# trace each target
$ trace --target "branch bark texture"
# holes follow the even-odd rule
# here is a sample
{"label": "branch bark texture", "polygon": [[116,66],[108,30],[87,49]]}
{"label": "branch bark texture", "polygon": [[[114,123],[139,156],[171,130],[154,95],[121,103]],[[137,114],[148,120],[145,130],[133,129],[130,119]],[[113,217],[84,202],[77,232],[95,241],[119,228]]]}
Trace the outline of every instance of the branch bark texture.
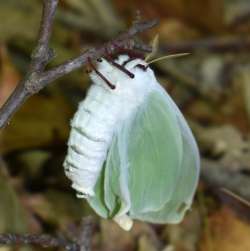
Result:
{"label": "branch bark texture", "polygon": [[[142,22],[135,22],[132,27],[112,41],[110,41],[98,48],[93,48],[83,53],[77,57],[69,60],[49,70],[45,70],[45,68],[48,63],[54,56],[54,52],[49,46],[49,41],[51,36],[54,18],[56,10],[58,4],[58,0],[43,0],[43,13],[40,28],[38,43],[32,54],[29,68],[25,77],[18,85],[14,91],[0,110],[0,128],[3,128],[8,123],[12,116],[28,98],[38,92],[50,83],[59,78],[87,64],[88,58],[94,60],[95,60],[103,56],[108,51],[115,53],[119,50],[119,47],[125,46],[134,36],[151,28],[157,24],[157,20],[153,20]],[[139,46],[135,44],[134,47]]]}
{"label": "branch bark texture", "polygon": [[92,217],[87,217],[82,219],[80,226],[76,229],[77,231],[74,236],[73,240],[69,240],[63,237],[54,237],[50,235],[40,234],[0,234],[0,245],[32,245],[39,246],[45,248],[62,248],[67,251],[90,251],[92,231],[94,226],[94,222]]}

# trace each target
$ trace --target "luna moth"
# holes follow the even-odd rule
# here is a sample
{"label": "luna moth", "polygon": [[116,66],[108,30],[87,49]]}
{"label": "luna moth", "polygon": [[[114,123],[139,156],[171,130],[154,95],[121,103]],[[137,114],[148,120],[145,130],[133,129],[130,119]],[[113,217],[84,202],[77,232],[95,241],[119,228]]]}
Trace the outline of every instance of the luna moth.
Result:
{"label": "luna moth", "polygon": [[[77,192],[78,197],[85,198],[97,214],[104,218],[111,218],[126,230],[131,229],[134,219],[154,223],[179,223],[183,218],[186,212],[191,206],[198,181],[200,165],[198,149],[194,137],[181,112],[168,94],[158,82],[153,71],[144,60],[137,58],[131,58],[127,55],[120,55],[114,64],[104,59],[97,61],[97,71],[92,72],[90,76],[93,82],[85,98],[79,105],[78,109],[71,123],[71,131],[68,143],[68,152],[64,163],[65,173],[72,182],[72,186]],[[122,66],[125,70],[121,71],[121,67],[116,66]]]}

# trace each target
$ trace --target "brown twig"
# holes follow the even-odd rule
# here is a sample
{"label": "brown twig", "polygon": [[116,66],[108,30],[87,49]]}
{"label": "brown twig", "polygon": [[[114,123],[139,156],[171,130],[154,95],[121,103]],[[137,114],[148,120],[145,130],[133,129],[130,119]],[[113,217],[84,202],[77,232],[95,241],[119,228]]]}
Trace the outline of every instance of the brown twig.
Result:
{"label": "brown twig", "polygon": [[[119,36],[115,39],[105,44],[101,47],[91,49],[79,56],[49,70],[45,70],[45,67],[54,55],[53,51],[49,48],[49,41],[51,34],[54,17],[58,2],[58,0],[43,0],[43,13],[40,30],[38,44],[37,46],[32,54],[29,70],[23,80],[19,83],[17,87],[6,102],[0,109],[0,128],[4,127],[7,124],[11,117],[17,110],[29,97],[38,92],[50,83],[59,78],[88,63],[88,58],[95,60],[101,57],[105,54],[105,50],[107,49],[115,54],[119,47],[125,46],[129,40],[137,34],[151,28],[157,24],[157,20],[152,20],[143,22],[135,23],[130,29]],[[148,50],[148,47],[142,46],[143,49]],[[138,48],[138,45],[133,45]]]}
{"label": "brown twig", "polygon": [[54,237],[49,235],[41,234],[0,234],[0,246],[3,245],[36,245],[45,248],[52,248],[50,247],[58,248],[62,248],[67,251],[89,251],[91,244],[91,238],[93,226],[93,221],[92,217],[87,217],[82,220],[81,225],[77,228],[77,232],[73,240],[69,240],[65,238],[61,237]]}
{"label": "brown twig", "polygon": [[58,0],[43,0],[43,13],[40,28],[38,43],[37,47],[34,50],[31,57],[31,62],[27,73],[23,80],[19,83],[17,87],[7,101],[0,110],[0,128],[6,125],[12,114],[23,104],[25,100],[33,94],[39,91],[40,89],[37,82],[41,73],[44,69],[47,63],[52,59],[53,55],[52,50],[49,49],[49,41],[51,34],[53,21],[58,2]]}
{"label": "brown twig", "polygon": [[44,248],[58,247],[63,248],[68,251],[80,251],[80,247],[76,243],[65,240],[65,239],[53,237],[48,235],[25,234],[21,235],[22,234],[0,234],[0,245],[36,245],[40,246]]}
{"label": "brown twig", "polygon": [[83,218],[79,229],[78,232],[77,240],[76,241],[79,247],[80,247],[80,251],[90,251],[91,249],[91,242],[92,238],[91,238],[93,230],[94,223],[92,217],[85,217],[87,218]]}

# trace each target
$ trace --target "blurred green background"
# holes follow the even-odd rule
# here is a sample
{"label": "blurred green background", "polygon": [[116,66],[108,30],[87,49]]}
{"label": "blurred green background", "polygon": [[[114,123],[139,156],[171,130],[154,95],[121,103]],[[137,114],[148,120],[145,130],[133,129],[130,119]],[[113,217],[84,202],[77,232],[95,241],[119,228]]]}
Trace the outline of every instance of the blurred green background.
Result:
{"label": "blurred green background", "polygon": [[[158,26],[140,36],[144,42],[151,43],[158,36],[156,57],[179,52],[190,52],[190,55],[180,58],[160,61],[152,65],[159,80],[176,102],[186,117],[197,139],[202,157],[202,175],[193,208],[179,225],[164,225],[158,226],[137,222],[131,232],[127,233],[111,222],[97,218],[98,225],[93,234],[93,250],[184,251],[250,251],[250,206],[250,148],[249,133],[250,111],[250,0],[157,0],[153,1],[141,0],[60,0],[56,15],[50,46],[55,49],[56,57],[48,67],[52,67],[92,47],[97,46],[113,38],[132,24],[136,10],[140,10],[143,19],[158,18],[160,22]],[[84,68],[61,78],[28,100],[14,116],[9,125],[0,132],[0,233],[66,233],[70,225],[79,221],[82,217],[94,214],[85,201],[76,199],[75,194],[64,174],[62,163],[66,153],[66,143],[69,133],[69,122],[77,107],[78,102],[84,98],[86,88],[91,84]],[[0,105],[3,104],[27,70],[31,54],[36,42],[42,8],[42,0],[0,0]],[[13,248],[0,247],[0,251]]]}

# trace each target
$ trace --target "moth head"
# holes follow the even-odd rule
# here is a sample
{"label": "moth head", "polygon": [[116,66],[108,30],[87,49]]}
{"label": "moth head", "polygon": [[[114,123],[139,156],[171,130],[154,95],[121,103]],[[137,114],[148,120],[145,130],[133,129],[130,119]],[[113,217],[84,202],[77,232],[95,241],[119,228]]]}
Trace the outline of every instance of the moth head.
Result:
{"label": "moth head", "polygon": [[90,76],[93,82],[97,84],[103,85],[107,88],[118,91],[120,89],[129,88],[136,85],[139,81],[143,81],[145,85],[153,76],[152,71],[148,66],[147,62],[140,58],[132,58],[127,55],[120,55],[114,60],[110,60],[105,58],[101,58],[101,59],[97,61],[97,66],[95,70],[90,73]]}

